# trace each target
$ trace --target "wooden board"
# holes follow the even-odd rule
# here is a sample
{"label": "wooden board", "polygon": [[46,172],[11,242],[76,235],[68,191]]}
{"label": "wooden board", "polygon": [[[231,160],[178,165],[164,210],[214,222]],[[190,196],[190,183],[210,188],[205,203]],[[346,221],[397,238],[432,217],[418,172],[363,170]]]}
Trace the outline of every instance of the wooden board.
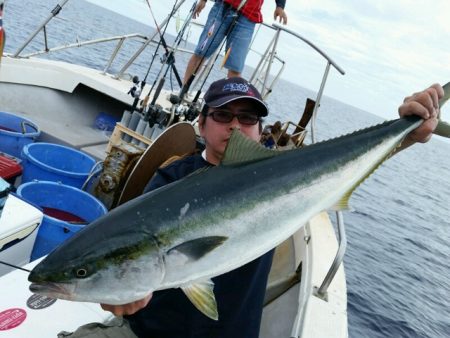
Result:
{"label": "wooden board", "polygon": [[130,135],[131,137],[136,139],[145,144],[149,145],[153,142],[152,141],[146,137],[124,126],[120,123],[117,123],[110,138],[110,140],[108,144],[106,149],[106,153],[110,152],[113,145],[118,145],[121,141],[122,143],[122,138],[123,134]]}
{"label": "wooden board", "polygon": [[122,204],[142,194],[147,184],[161,164],[162,164],[169,158],[176,155],[180,156],[191,153],[195,150],[196,142],[195,130],[191,124],[186,122],[182,122],[172,125],[167,129],[148,147],[139,160],[132,171],[125,185],[119,200],[118,205]]}

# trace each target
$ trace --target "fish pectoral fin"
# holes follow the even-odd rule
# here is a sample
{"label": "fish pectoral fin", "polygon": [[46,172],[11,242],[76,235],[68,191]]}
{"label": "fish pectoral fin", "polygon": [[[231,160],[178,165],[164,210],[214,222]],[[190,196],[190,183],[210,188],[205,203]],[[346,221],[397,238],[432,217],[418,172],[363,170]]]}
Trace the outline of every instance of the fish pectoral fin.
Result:
{"label": "fish pectoral fin", "polygon": [[236,129],[234,129],[229,140],[227,145],[222,159],[220,165],[232,165],[258,161],[280,155],[282,153],[281,151],[273,150],[266,148],[259,143],[244,136],[241,132]]}
{"label": "fish pectoral fin", "polygon": [[187,286],[181,287],[183,291],[195,307],[201,312],[208,317],[214,320],[218,320],[218,316],[217,303],[213,292],[214,284],[212,280],[207,280],[207,281],[194,284]]}
{"label": "fish pectoral fin", "polygon": [[181,255],[185,256],[189,260],[197,260],[213,250],[224,243],[228,238],[224,236],[210,236],[206,237],[203,237],[188,241],[178,245],[168,250],[167,255]]}

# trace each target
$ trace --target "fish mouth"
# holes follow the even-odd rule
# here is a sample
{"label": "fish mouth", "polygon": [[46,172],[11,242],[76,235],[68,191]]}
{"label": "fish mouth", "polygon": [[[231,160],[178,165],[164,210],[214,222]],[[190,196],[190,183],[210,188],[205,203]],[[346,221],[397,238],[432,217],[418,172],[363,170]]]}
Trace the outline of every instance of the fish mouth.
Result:
{"label": "fish mouth", "polygon": [[34,282],[30,284],[29,289],[31,292],[46,296],[53,298],[57,298],[62,299],[71,300],[73,293],[74,289],[74,285],[70,284],[57,283],[51,282]]}

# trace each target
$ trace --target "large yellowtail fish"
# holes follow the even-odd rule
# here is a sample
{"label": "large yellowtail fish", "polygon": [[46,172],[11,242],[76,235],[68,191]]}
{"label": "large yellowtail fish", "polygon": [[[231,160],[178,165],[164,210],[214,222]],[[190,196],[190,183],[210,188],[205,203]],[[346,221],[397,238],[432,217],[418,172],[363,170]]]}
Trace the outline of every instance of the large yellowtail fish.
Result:
{"label": "large yellowtail fish", "polygon": [[[76,301],[122,304],[141,299],[152,291],[170,288],[181,288],[197,308],[211,318],[218,319],[211,278],[237,268],[255,259],[273,248],[290,236],[315,215],[330,208],[344,209],[353,190],[395,151],[407,134],[423,122],[419,117],[413,116],[395,120],[303,148],[280,152],[264,148],[235,131],[230,138],[222,163],[218,166],[201,170],[178,181],[146,194],[120,206],[76,234],[51,253],[33,269],[29,276],[31,291],[47,296]],[[445,88],[447,100],[450,92],[450,83]]]}

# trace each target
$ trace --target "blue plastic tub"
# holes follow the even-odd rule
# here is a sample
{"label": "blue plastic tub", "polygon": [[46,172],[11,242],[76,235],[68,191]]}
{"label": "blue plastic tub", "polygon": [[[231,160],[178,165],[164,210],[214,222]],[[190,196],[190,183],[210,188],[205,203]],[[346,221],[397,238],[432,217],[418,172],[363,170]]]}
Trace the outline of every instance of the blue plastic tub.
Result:
{"label": "blue plastic tub", "polygon": [[24,183],[36,180],[59,182],[79,188],[81,188],[88,177],[95,163],[94,158],[78,150],[68,147],[50,143],[38,142],[26,145],[22,150],[23,166],[22,182]]}
{"label": "blue plastic tub", "polygon": [[59,183],[46,181],[35,181],[19,185],[17,190],[17,194],[27,201],[41,208],[44,212],[44,217],[38,232],[31,256],[32,261],[47,254],[64,241],[91,222],[108,212],[103,204],[93,196],[77,188]]}
{"label": "blue plastic tub", "polygon": [[38,126],[29,120],[10,113],[0,112],[0,151],[20,158],[22,149],[25,145],[32,143],[39,137],[40,133]]}
{"label": "blue plastic tub", "polygon": [[120,118],[118,118],[110,114],[104,112],[100,112],[97,116],[95,120],[95,127],[100,130],[107,131],[113,131],[116,125],[116,123],[120,121]]}

